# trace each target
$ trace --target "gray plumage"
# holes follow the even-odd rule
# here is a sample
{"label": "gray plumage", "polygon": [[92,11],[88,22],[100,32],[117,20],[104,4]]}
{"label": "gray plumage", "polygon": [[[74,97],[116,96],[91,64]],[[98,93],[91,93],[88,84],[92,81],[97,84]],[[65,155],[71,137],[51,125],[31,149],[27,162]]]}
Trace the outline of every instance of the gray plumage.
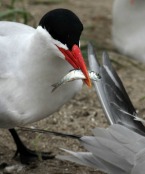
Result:
{"label": "gray plumage", "polygon": [[97,128],[92,131],[94,136],[85,136],[78,138],[83,146],[87,149],[88,152],[73,152],[68,150],[62,149],[71,155],[65,156],[56,156],[60,159],[70,161],[95,168],[110,174],[145,174],[145,128],[141,122],[134,120],[137,114],[131,102],[121,81],[117,74],[113,68],[109,59],[108,55],[104,52],[102,57],[103,61],[103,65],[102,66],[97,62],[95,53],[91,44],[89,44],[88,49],[88,56],[91,70],[101,74],[101,78],[100,82],[93,82],[106,116],[106,117],[111,125],[107,129],[103,128]]}

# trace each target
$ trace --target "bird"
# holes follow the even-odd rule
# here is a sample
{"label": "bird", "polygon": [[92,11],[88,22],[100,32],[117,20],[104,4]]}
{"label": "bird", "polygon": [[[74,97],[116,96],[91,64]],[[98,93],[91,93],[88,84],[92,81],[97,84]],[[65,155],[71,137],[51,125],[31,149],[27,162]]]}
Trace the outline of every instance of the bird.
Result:
{"label": "bird", "polygon": [[144,9],[145,3],[144,1],[124,0],[120,1],[121,0],[115,0],[113,5],[112,16],[112,40],[114,45],[118,51],[122,54],[127,56],[127,57],[135,59],[141,62],[145,63],[145,53],[144,49],[145,41],[144,43],[145,38],[145,34],[144,30],[145,26],[144,23],[145,13]]}
{"label": "bird", "polygon": [[100,102],[104,111],[106,117],[109,123],[110,124],[108,128],[104,128],[98,127],[92,130],[93,135],[87,136],[76,135],[63,133],[51,132],[47,131],[46,133],[51,133],[60,136],[73,138],[78,140],[81,144],[88,152],[76,152],[62,148],[60,148],[69,154],[67,155],[57,155],[56,158],[69,161],[76,163],[94,168],[109,174],[143,174],[145,170],[145,128],[142,119],[138,116],[134,107],[125,89],[121,80],[115,70],[112,66],[107,53],[105,51],[102,56],[102,66],[98,61],[92,44],[88,44],[88,56],[90,68],[93,71],[100,73],[101,79],[99,82],[93,82],[97,94]]}
{"label": "bird", "polygon": [[[20,155],[20,159],[22,163],[28,163],[29,159],[38,157],[37,153],[29,149],[24,145],[15,129],[16,126],[20,126],[35,122],[45,118],[59,109],[64,104],[70,100],[82,87],[83,81],[79,80],[71,83],[53,93],[51,92],[53,87],[51,85],[57,81],[73,68],[81,70],[86,78],[85,82],[89,87],[91,84],[86,65],[80,49],[80,37],[83,30],[83,25],[77,15],[70,10],[61,8],[57,9],[54,9],[46,13],[41,19],[36,29],[35,28],[21,23],[6,21],[0,21],[0,88],[0,128],[10,129],[9,130],[16,144],[17,148],[15,156]],[[53,158],[53,156],[47,156],[47,153],[41,153],[42,159]]]}

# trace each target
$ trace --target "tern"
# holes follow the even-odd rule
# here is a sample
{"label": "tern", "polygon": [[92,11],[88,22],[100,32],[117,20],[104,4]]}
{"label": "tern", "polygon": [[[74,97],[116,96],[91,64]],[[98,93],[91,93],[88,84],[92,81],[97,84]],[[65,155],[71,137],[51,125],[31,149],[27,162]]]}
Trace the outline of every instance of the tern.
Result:
{"label": "tern", "polygon": [[[60,133],[46,131],[46,133],[51,133],[60,136],[73,138],[79,140],[80,142],[85,148],[88,152],[74,152],[69,150],[61,149],[65,151],[70,155],[59,155],[56,157],[62,160],[66,160],[91,167],[102,171],[108,174],[144,174],[145,168],[145,128],[141,121],[143,120],[138,116],[134,107],[125,89],[121,80],[116,72],[112,66],[107,53],[105,51],[102,56],[103,60],[103,64],[101,66],[98,61],[93,48],[91,44],[89,44],[88,49],[88,54],[89,62],[91,70],[97,72],[95,73],[100,73],[101,78],[99,82],[93,82],[98,96],[100,101],[106,117],[110,124],[109,128],[96,128],[92,130],[94,136],[88,136],[72,135],[58,132]],[[45,131],[39,131],[43,133]]]}
{"label": "tern", "polygon": [[145,11],[144,9],[145,5],[145,1],[141,0],[115,0],[113,6],[113,12],[112,17],[113,15],[112,34],[113,42],[118,51],[123,54],[140,61],[145,63],[145,51],[144,47],[145,43],[145,29],[144,31],[145,26],[144,21],[145,15]]}
{"label": "tern", "polygon": [[[52,84],[59,80],[63,76],[72,68],[79,69],[83,72],[86,78],[85,83],[89,86],[91,86],[90,80],[86,66],[81,52],[79,47],[80,45],[80,37],[83,30],[83,25],[79,18],[71,11],[67,9],[54,9],[44,15],[40,21],[38,26],[36,29],[20,23],[4,21],[0,21],[0,95],[0,127],[8,129],[13,137],[17,147],[16,156],[19,152],[22,163],[27,163],[30,156],[35,157],[39,156],[28,148],[23,144],[14,128],[18,126],[24,125],[38,121],[48,116],[56,111],[65,103],[74,96],[77,91],[81,89],[82,85],[82,80],[75,81],[52,93]],[[46,159],[48,154],[42,153],[42,159]],[[49,158],[52,158],[51,154]]]}

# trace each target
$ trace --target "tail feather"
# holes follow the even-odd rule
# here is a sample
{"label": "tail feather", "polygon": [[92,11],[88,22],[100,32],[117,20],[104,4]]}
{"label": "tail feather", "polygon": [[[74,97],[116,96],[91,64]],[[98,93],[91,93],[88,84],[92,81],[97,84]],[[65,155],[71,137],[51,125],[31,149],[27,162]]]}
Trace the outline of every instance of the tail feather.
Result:
{"label": "tail feather", "polygon": [[136,158],[136,163],[133,168],[132,170],[132,174],[144,174],[145,169],[144,165],[145,167],[145,149],[137,153]]}
{"label": "tail feather", "polygon": [[62,160],[66,160],[77,163],[82,165],[86,164],[84,165],[94,168],[95,168],[97,163],[98,169],[105,171],[103,172],[106,172],[105,165],[99,160],[92,155],[92,153],[88,152],[75,152],[64,149],[61,149],[64,151],[70,154],[71,155],[67,156],[58,155],[57,158]]}
{"label": "tail feather", "polygon": [[[107,173],[116,174],[134,174],[138,170],[144,171],[145,170],[145,166],[141,164],[145,162],[145,137],[125,127],[118,124],[115,124],[104,130],[103,129],[97,128],[93,131],[95,131],[95,136],[83,136],[80,140],[83,145],[88,151],[89,152],[74,152],[66,150],[64,150],[72,156],[58,156],[59,159],[67,160],[70,161],[96,168]],[[100,132],[98,133],[96,135],[96,132]],[[140,166],[141,168],[138,167]]]}

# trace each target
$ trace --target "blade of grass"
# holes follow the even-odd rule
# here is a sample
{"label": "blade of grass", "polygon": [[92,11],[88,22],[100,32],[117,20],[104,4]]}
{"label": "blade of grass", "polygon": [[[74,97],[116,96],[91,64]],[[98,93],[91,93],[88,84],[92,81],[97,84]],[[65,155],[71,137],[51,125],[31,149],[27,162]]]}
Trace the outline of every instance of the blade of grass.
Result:
{"label": "blade of grass", "polygon": [[24,21],[24,23],[27,23],[28,22],[28,18],[33,16],[28,12],[22,9],[10,9],[8,10],[7,10],[3,12],[0,13],[0,20],[2,20],[8,18],[14,18],[15,19],[14,22],[16,19],[15,20],[16,16],[14,15],[21,15],[23,17]]}

